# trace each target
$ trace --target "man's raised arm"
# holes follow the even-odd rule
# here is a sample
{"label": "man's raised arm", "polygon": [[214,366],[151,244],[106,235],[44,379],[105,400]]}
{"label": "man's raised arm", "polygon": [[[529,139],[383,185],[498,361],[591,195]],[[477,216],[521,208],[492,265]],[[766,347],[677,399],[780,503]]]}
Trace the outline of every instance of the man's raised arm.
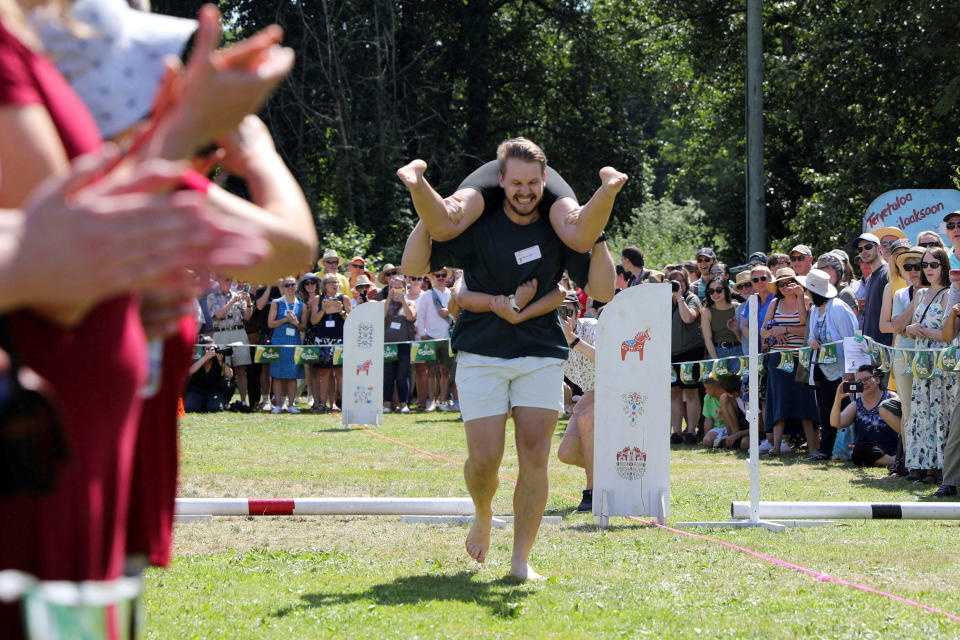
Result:
{"label": "man's raised arm", "polygon": [[424,160],[417,159],[398,169],[397,175],[410,192],[414,207],[429,236],[438,241],[448,241],[457,236],[479,218],[483,210],[484,203],[481,195],[475,189],[460,189],[453,196],[443,199],[423,176],[427,166]]}
{"label": "man's raised arm", "polygon": [[558,199],[550,208],[549,215],[552,227],[563,242],[573,250],[583,253],[590,251],[605,228],[610,217],[616,196],[628,178],[626,174],[622,173],[611,167],[605,167],[600,170],[601,185],[586,204],[580,206],[570,197]]}
{"label": "man's raised arm", "polygon": [[404,275],[413,276],[424,275],[430,271],[430,260],[432,249],[430,236],[422,221],[417,223],[407,239],[402,257],[400,270]]}

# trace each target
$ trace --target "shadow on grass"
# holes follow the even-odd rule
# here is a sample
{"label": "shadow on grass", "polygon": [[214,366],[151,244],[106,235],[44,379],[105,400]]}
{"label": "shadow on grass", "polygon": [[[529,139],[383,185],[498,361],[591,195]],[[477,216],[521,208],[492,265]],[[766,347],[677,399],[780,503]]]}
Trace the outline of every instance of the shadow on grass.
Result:
{"label": "shadow on grass", "polygon": [[272,617],[281,618],[305,609],[318,608],[370,600],[382,606],[413,605],[429,601],[456,601],[475,604],[488,609],[494,616],[513,617],[518,611],[521,600],[534,592],[531,587],[508,577],[490,581],[475,579],[477,574],[465,570],[452,575],[440,575],[434,574],[403,576],[388,582],[374,585],[362,592],[346,593],[342,591],[309,593],[301,596],[301,603],[279,609],[271,614]]}
{"label": "shadow on grass", "polygon": [[855,466],[853,470],[856,477],[849,482],[853,485],[865,486],[890,492],[902,493],[906,492],[918,497],[936,491],[937,485],[932,485],[917,483],[900,478],[889,478],[885,476],[881,477],[869,474],[864,470]]}

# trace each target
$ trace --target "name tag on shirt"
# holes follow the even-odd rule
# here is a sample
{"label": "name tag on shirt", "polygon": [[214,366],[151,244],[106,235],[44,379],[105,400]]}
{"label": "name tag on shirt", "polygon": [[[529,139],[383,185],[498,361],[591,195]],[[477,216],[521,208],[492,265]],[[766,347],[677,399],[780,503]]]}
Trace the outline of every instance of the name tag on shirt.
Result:
{"label": "name tag on shirt", "polygon": [[542,256],[539,245],[534,245],[534,246],[515,252],[516,264],[521,265],[540,259]]}
{"label": "name tag on shirt", "polygon": [[287,327],[285,330],[285,335],[288,336],[292,337],[297,335],[297,329],[296,329],[292,327]]}
{"label": "name tag on shirt", "polygon": [[399,322],[391,322],[390,327],[390,329],[394,330],[398,330],[401,329],[401,323]]}
{"label": "name tag on shirt", "polygon": [[335,323],[336,324],[334,320],[328,320],[326,321],[325,322],[325,327],[330,328],[331,328],[335,327]]}

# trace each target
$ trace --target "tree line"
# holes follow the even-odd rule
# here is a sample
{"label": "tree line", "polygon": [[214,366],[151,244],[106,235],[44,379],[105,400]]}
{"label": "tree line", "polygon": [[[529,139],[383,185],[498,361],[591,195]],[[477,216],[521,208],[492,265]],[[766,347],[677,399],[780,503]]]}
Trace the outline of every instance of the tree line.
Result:
{"label": "tree line", "polygon": [[[348,237],[395,263],[416,216],[394,170],[416,156],[429,162],[428,178],[445,194],[481,162],[491,159],[499,140],[522,134],[541,144],[553,164],[585,200],[598,185],[597,169],[608,163],[632,175],[614,212],[614,234],[643,247],[657,231],[655,212],[664,215],[663,234],[694,221],[681,219],[693,211],[706,239],[722,247],[721,256],[735,264],[745,255],[745,136],[744,123],[745,11],[744,0],[463,0],[221,0],[229,36],[238,38],[274,22],[286,29],[285,44],[297,52],[297,67],[261,113],[311,203],[320,235]],[[764,2],[764,144],[767,224],[771,246],[783,248],[802,241],[818,250],[847,245],[871,199],[892,188],[950,188],[958,142],[954,125],[960,93],[960,54],[953,25],[960,1],[870,0]],[[156,0],[156,11],[193,17],[201,3],[195,0]]]}

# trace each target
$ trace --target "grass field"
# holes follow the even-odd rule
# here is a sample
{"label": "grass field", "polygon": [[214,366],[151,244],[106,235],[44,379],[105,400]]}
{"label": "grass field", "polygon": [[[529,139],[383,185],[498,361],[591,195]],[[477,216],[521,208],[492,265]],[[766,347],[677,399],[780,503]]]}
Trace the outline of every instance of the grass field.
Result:
{"label": "grass field", "polygon": [[[494,530],[489,558],[481,568],[463,552],[464,526],[405,524],[395,517],[318,517],[224,518],[176,526],[176,557],[169,569],[148,572],[146,610],[150,638],[796,638],[960,638],[960,624],[945,616],[836,583],[824,581],[720,545],[619,518],[606,531],[594,527],[592,516],[574,513],[575,501],[551,494],[546,512],[563,516],[562,525],[543,525],[531,559],[532,567],[550,577],[544,583],[520,584],[503,579],[509,568],[511,529]],[[182,424],[182,497],[466,496],[460,466],[418,453],[360,430],[342,430],[332,416],[217,415],[187,417]],[[791,529],[779,535],[762,530],[697,530],[704,535],[960,615],[960,522],[882,521],[841,521],[834,527]],[[761,497],[765,500],[913,501],[932,488],[882,479],[886,472],[804,461],[797,455],[761,463]],[[724,520],[732,500],[748,500],[748,470],[740,453],[676,446],[672,453],[672,521]],[[447,414],[389,415],[378,433],[458,461],[466,457],[462,425]],[[551,490],[579,497],[582,471],[551,461]],[[511,513],[512,484],[503,481],[495,505],[496,513]],[[501,472],[516,477],[516,454],[509,443]]]}

